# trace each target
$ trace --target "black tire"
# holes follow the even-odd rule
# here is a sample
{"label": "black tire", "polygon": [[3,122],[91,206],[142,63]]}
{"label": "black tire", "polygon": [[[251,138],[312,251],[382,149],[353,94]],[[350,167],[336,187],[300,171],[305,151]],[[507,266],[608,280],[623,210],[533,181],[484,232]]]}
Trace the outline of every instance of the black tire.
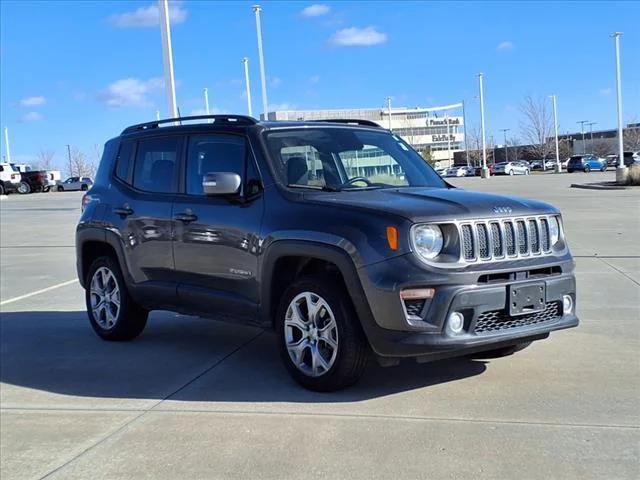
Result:
{"label": "black tire", "polygon": [[62,192],[64,191],[64,187],[60,185],[58,187],[57,185],[57,190],[58,192]]}
{"label": "black tire", "polygon": [[82,184],[81,187],[81,191],[86,191],[88,190],[88,186],[86,184]]}
{"label": "black tire", "polygon": [[17,190],[19,194],[26,194],[31,193],[31,186],[26,182],[22,181],[18,186]]}
{"label": "black tire", "polygon": [[44,193],[48,193],[50,190],[50,186],[45,186],[47,187],[43,187],[42,192]]}
{"label": "black tire", "polygon": [[584,168],[584,173],[589,173],[591,170],[590,166],[588,165],[587,164]]}
{"label": "black tire", "polygon": [[601,168],[601,172],[605,172],[607,168],[608,167],[604,166]]}
{"label": "black tire", "polygon": [[525,342],[518,344],[482,352],[480,352],[469,355],[470,358],[479,359],[486,359],[499,358],[511,355],[528,347],[533,342]]}
{"label": "black tire", "polygon": [[[356,383],[363,373],[370,355],[369,346],[352,303],[340,279],[328,274],[318,274],[300,277],[286,290],[280,301],[276,321],[276,327],[281,357],[288,371],[295,381],[304,387],[313,391],[326,392],[339,390]],[[300,294],[306,292],[310,292],[320,297],[326,302],[334,317],[337,328],[337,349],[333,363],[330,368],[318,376],[314,376],[307,374],[297,367],[290,355],[287,346],[285,335],[285,319],[291,302]],[[312,352],[303,349],[303,362]],[[318,349],[322,340],[316,340]]]}
{"label": "black tire", "polygon": [[5,195],[5,191],[4,186],[1,182],[0,184],[0,195]]}
{"label": "black tire", "polygon": [[[98,336],[105,340],[112,341],[124,341],[133,339],[142,333],[146,325],[149,312],[137,304],[129,294],[121,271],[117,261],[109,256],[102,256],[93,261],[87,274],[85,294],[85,298],[88,316],[92,327]],[[120,307],[115,318],[115,323],[107,329],[96,318],[92,309],[91,288],[92,280],[97,271],[102,268],[106,268],[112,273],[119,290]]]}

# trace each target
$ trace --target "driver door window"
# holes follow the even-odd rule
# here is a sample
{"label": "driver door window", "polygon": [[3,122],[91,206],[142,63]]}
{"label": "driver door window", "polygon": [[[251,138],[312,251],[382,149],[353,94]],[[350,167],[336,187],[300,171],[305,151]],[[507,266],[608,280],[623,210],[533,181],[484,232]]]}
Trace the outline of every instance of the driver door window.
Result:
{"label": "driver door window", "polygon": [[247,148],[245,138],[235,135],[198,135],[190,138],[186,167],[186,193],[192,195],[204,195],[202,183],[205,174],[219,172],[229,172],[238,174],[241,178],[245,179],[245,159],[247,155]]}

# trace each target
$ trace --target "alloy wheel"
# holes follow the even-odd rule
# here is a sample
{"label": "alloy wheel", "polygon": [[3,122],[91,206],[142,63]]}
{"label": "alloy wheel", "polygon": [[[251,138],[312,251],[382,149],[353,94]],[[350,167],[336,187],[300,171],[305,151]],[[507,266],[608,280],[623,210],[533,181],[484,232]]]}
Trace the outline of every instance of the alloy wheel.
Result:
{"label": "alloy wheel", "polygon": [[290,358],[298,370],[311,377],[318,377],[329,371],[335,363],[338,350],[338,329],[334,314],[326,301],[320,296],[311,292],[302,292],[292,299],[285,314],[284,331],[285,343]]}
{"label": "alloy wheel", "polygon": [[105,267],[100,267],[93,275],[90,285],[90,293],[91,309],[95,320],[101,328],[108,330],[114,327],[119,317],[120,309],[120,290],[115,276],[109,268]]}

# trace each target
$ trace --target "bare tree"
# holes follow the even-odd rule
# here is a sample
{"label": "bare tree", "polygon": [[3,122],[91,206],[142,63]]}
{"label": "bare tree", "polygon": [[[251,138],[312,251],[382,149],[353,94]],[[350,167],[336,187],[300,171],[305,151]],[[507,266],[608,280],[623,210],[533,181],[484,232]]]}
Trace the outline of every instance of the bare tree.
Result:
{"label": "bare tree", "polygon": [[68,176],[88,176],[92,177],[95,175],[97,163],[95,161],[88,159],[86,155],[75,146],[71,148],[70,163],[68,167]]}
{"label": "bare tree", "polygon": [[52,150],[47,150],[41,149],[38,153],[36,157],[37,158],[35,168],[38,170],[53,170],[56,168],[53,160],[56,153]]}
{"label": "bare tree", "polygon": [[[559,156],[561,161],[565,160],[573,155],[573,150],[570,141],[566,139],[564,139],[559,141]],[[554,155],[555,153],[555,144],[554,146]]]}
{"label": "bare tree", "polygon": [[551,155],[555,148],[550,138],[553,134],[553,124],[552,113],[545,98],[541,98],[535,99],[527,95],[520,107],[522,118],[520,124],[521,134],[525,141],[531,145],[530,148],[531,155],[541,159],[546,158]]}
{"label": "bare tree", "polygon": [[640,150],[640,126],[635,119],[627,123],[630,125],[635,125],[632,127],[628,126],[627,128],[623,130],[623,145],[624,150],[629,151],[636,151]]}
{"label": "bare tree", "polygon": [[612,144],[604,139],[597,139],[593,141],[592,148],[593,153],[599,157],[604,157],[612,152]]}

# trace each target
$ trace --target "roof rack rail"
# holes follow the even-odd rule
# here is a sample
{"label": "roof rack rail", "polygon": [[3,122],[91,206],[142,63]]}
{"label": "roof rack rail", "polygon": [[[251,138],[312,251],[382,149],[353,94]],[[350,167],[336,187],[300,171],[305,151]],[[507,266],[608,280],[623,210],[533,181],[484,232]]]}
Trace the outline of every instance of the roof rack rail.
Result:
{"label": "roof rack rail", "polygon": [[314,121],[332,123],[336,123],[353,124],[357,125],[368,126],[378,128],[383,128],[375,122],[369,120],[359,119],[322,119],[320,120],[312,120]]}
{"label": "roof rack rail", "polygon": [[172,118],[137,124],[128,127],[123,130],[121,134],[131,133],[137,131],[159,128],[160,124],[173,123],[178,123],[182,124],[183,121],[204,120],[213,120],[213,124],[240,125],[254,125],[258,123],[256,119],[252,117],[243,115],[228,115],[219,114],[215,115],[203,115],[183,117]]}

